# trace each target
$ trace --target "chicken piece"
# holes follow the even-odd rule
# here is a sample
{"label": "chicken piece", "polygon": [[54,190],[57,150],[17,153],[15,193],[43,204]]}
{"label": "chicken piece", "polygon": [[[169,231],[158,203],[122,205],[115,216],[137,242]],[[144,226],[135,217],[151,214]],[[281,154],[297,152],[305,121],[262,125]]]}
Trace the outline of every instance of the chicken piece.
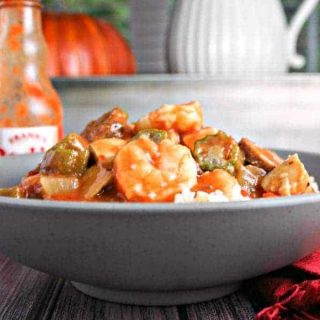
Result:
{"label": "chicken piece", "polygon": [[275,153],[267,149],[262,148],[258,146],[247,138],[242,138],[240,142],[239,143],[241,150],[245,153],[246,161],[252,165],[259,167],[263,169],[268,172],[270,171],[283,162],[283,159],[281,158]]}
{"label": "chicken piece", "polygon": [[116,155],[123,146],[127,143],[125,140],[116,138],[106,138],[108,139],[103,139],[97,140],[91,143],[90,146],[90,150],[97,163],[101,163],[104,167],[108,169],[112,168],[114,159]]}
{"label": "chicken piece", "polygon": [[132,130],[131,126],[127,123],[128,117],[127,113],[120,108],[116,107],[96,120],[92,121],[87,125],[85,129],[80,135],[90,142],[102,139],[109,138],[130,139],[132,136]]}
{"label": "chicken piece", "polygon": [[288,159],[283,162],[266,175],[262,180],[261,183],[262,188],[267,192],[274,193],[283,196],[296,195],[305,193],[310,183],[310,177],[303,164],[300,160],[297,154],[295,154],[288,157]]}

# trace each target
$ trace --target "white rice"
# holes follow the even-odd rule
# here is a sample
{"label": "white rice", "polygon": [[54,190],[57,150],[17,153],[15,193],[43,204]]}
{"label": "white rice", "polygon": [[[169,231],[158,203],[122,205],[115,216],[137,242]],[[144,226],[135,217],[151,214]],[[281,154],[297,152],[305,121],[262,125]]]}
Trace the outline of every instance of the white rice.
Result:
{"label": "white rice", "polygon": [[218,190],[215,191],[211,193],[207,193],[202,191],[194,192],[193,192],[189,189],[183,189],[181,193],[177,194],[175,197],[175,203],[180,203],[211,202],[220,202],[237,201],[241,201],[250,200],[250,198],[242,196],[241,191],[241,189],[235,188],[232,193],[232,199],[229,199],[222,191]]}
{"label": "white rice", "polygon": [[316,182],[314,177],[312,176],[310,176],[310,185],[314,192],[319,192],[319,186],[317,182]]}
{"label": "white rice", "polygon": [[[194,192],[187,188],[183,189],[181,193],[176,194],[174,203],[183,203],[210,202],[210,203],[214,202],[218,203],[218,202],[241,201],[250,200],[250,197],[245,197],[241,194],[241,190],[240,186],[235,185],[231,192],[231,196],[227,197],[222,191],[218,190],[211,193],[207,193],[202,191]],[[315,178],[311,176],[310,179],[310,185],[315,192],[319,192],[319,188],[318,184],[315,180]]]}

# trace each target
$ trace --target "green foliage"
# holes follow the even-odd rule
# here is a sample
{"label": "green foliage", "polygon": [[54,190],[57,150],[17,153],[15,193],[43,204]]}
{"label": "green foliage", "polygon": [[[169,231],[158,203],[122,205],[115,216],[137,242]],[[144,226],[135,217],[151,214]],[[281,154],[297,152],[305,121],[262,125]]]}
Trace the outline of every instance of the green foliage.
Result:
{"label": "green foliage", "polygon": [[[106,19],[110,22],[127,38],[129,38],[129,0],[43,0],[46,9],[51,10],[65,11],[78,12],[83,12],[97,17]],[[160,1],[169,1],[170,8],[173,9],[176,0],[157,0]]]}
{"label": "green foliage", "polygon": [[129,0],[64,0],[43,0],[46,9],[51,10],[88,13],[89,14],[100,18],[104,18],[113,24],[124,36],[128,38],[129,33],[128,29],[129,13]]}
{"label": "green foliage", "polygon": [[282,0],[283,5],[286,7],[294,7],[298,6],[301,2],[301,0]]}

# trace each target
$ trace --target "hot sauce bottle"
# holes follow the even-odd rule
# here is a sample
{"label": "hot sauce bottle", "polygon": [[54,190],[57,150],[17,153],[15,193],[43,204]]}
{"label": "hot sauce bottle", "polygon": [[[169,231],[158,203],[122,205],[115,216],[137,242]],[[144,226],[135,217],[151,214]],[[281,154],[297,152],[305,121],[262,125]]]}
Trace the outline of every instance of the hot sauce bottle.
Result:
{"label": "hot sauce bottle", "polygon": [[44,152],[58,141],[63,135],[63,109],[59,96],[53,87],[47,74],[47,48],[42,31],[41,18],[41,2],[37,0],[0,0],[0,156],[40,152]]}

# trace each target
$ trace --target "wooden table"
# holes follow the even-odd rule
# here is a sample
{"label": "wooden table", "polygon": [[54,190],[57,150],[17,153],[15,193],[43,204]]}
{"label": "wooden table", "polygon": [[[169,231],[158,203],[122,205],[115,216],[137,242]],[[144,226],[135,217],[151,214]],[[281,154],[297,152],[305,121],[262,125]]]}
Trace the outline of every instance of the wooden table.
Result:
{"label": "wooden table", "polygon": [[22,320],[27,319],[44,320],[48,319],[65,320],[97,320],[101,319],[116,320],[221,320],[249,320],[255,318],[255,311],[247,293],[243,290],[229,296],[213,301],[193,305],[173,307],[142,307],[116,304],[106,302],[89,297],[76,290],[68,281],[45,274],[21,265],[0,254],[0,320],[7,319]]}

